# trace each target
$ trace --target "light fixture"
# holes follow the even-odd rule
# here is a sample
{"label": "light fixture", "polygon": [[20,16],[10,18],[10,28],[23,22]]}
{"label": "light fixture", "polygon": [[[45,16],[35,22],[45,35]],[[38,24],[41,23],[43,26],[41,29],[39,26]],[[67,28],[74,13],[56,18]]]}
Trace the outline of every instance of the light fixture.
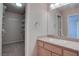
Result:
{"label": "light fixture", "polygon": [[52,3],[51,5],[50,3],[50,8],[53,9],[63,6],[68,4],[70,3]]}
{"label": "light fixture", "polygon": [[50,6],[51,9],[54,9],[55,7],[54,3],[53,5],[52,3]]}
{"label": "light fixture", "polygon": [[16,3],[16,6],[21,7],[22,7],[22,4],[20,3]]}

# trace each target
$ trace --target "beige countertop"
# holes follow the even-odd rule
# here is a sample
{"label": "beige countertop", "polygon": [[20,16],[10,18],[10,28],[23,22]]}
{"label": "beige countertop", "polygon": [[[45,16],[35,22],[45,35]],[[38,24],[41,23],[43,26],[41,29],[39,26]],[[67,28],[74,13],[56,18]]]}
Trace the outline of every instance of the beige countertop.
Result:
{"label": "beige countertop", "polygon": [[66,40],[53,38],[49,37],[41,37],[37,39],[51,44],[55,44],[61,46],[75,50],[79,51],[79,42],[70,41]]}

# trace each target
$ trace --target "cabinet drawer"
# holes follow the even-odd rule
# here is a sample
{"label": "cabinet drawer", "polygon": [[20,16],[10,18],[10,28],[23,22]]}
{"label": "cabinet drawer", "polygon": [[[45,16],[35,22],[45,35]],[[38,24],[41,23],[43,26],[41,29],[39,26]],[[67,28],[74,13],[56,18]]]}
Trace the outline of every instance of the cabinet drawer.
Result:
{"label": "cabinet drawer", "polygon": [[54,53],[52,53],[52,56],[60,56]]}
{"label": "cabinet drawer", "polygon": [[37,48],[39,48],[38,51],[38,55],[41,56],[51,56],[51,52],[43,48],[39,47]]}
{"label": "cabinet drawer", "polygon": [[57,54],[62,55],[62,48],[57,46],[46,43],[44,44],[44,48],[45,48]]}
{"label": "cabinet drawer", "polygon": [[78,52],[78,57],[79,55],[79,50]]}
{"label": "cabinet drawer", "polygon": [[37,42],[38,46],[44,47],[43,46],[44,43],[43,42],[38,40]]}
{"label": "cabinet drawer", "polygon": [[63,55],[66,56],[77,56],[77,52],[75,51],[70,50],[66,49],[63,50]]}

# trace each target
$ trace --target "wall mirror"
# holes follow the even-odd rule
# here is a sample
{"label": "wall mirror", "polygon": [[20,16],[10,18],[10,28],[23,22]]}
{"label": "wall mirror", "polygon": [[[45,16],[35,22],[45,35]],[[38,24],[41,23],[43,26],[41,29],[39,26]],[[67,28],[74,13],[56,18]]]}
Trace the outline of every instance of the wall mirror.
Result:
{"label": "wall mirror", "polygon": [[78,41],[79,41],[78,38],[79,40],[79,3],[58,3],[60,4],[52,3],[54,4],[49,4],[50,7],[48,9],[48,35],[56,36],[59,37],[64,38],[69,40]]}

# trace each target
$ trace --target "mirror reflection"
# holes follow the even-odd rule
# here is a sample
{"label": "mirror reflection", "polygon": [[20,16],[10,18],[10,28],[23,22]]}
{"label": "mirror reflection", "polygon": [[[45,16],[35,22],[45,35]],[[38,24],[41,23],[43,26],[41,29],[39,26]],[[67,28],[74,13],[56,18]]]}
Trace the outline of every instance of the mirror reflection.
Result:
{"label": "mirror reflection", "polygon": [[48,9],[48,33],[49,37],[50,35],[60,37],[64,37],[62,38],[73,40],[77,40],[78,42],[79,36],[79,3],[58,3],[60,4],[56,3],[52,3],[54,4],[49,4],[50,7]]}

